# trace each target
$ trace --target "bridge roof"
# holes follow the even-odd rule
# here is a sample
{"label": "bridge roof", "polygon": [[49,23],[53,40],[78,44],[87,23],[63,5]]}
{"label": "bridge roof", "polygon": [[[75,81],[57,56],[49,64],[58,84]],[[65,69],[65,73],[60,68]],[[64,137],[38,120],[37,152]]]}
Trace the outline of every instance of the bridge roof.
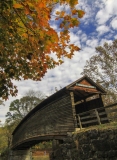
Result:
{"label": "bridge roof", "polygon": [[97,84],[93,81],[87,76],[86,75],[81,78],[77,80],[63,88],[58,91],[44,100],[29,112],[21,121],[15,129],[12,134],[13,135],[14,135],[18,128],[30,117],[40,109],[42,108],[49,103],[50,103],[54,100],[55,100],[60,97],[61,97],[67,93],[71,92],[69,91],[77,92],[77,96],[79,97],[78,100],[81,100],[89,97],[96,94],[106,94],[106,92],[101,86]]}

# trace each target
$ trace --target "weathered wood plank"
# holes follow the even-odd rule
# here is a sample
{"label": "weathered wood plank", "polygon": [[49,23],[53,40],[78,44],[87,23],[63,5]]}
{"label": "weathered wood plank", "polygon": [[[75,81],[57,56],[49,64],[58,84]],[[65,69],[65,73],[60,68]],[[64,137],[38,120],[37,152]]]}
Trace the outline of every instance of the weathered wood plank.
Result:
{"label": "weathered wood plank", "polygon": [[13,140],[13,145],[14,145],[18,142],[32,137],[44,134],[47,135],[47,133],[60,133],[72,131],[74,130],[74,125],[72,112],[72,108],[71,104],[70,95],[66,94],[65,96],[61,97],[47,105],[42,108],[34,114],[25,122],[22,125],[15,134]]}
{"label": "weathered wood plank", "polygon": [[86,120],[90,118],[96,118],[96,115],[90,115],[88,116],[80,117],[81,120]]}
{"label": "weathered wood plank", "polygon": [[101,122],[97,109],[95,109],[96,116],[97,118],[98,124],[101,124]]}
{"label": "weathered wood plank", "polygon": [[81,123],[84,124],[88,124],[92,125],[92,123],[97,122],[98,122],[97,119],[95,120],[91,120],[84,122]]}

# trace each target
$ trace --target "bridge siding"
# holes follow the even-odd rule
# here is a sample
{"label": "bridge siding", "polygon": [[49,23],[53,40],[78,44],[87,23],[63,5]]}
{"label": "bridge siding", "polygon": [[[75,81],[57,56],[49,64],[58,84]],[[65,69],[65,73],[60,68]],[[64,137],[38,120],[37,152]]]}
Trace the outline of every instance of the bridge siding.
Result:
{"label": "bridge siding", "polygon": [[74,125],[72,112],[71,99],[69,94],[67,92],[64,96],[60,97],[48,104],[44,106],[34,114],[30,117],[18,128],[17,132],[15,132],[13,139],[13,146],[20,142],[21,142],[32,137],[37,137],[43,135],[60,134],[70,132],[74,130]]}

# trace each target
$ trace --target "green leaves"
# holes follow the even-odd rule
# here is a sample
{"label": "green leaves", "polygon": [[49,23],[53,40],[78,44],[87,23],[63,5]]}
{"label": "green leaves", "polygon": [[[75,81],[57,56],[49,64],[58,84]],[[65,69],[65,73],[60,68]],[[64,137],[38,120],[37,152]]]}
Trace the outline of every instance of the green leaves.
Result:
{"label": "green leaves", "polygon": [[111,44],[107,43],[105,43],[103,44],[105,45],[96,47],[96,50],[97,54],[96,54],[89,59],[86,64],[82,73],[87,75],[92,79],[103,86],[106,90],[108,94],[105,101],[107,105],[107,103],[113,103],[113,101],[116,101],[117,97],[117,40],[114,40]]}
{"label": "green leaves", "polygon": [[8,111],[6,115],[7,119],[6,117],[6,122],[10,124],[13,123],[14,123],[18,124],[26,114],[29,114],[27,113],[31,110],[42,101],[44,97],[43,95],[44,94],[40,92],[36,92],[32,90],[31,90],[25,94],[27,95],[21,98],[22,99],[17,99],[12,102],[11,103],[9,107],[9,113]]}

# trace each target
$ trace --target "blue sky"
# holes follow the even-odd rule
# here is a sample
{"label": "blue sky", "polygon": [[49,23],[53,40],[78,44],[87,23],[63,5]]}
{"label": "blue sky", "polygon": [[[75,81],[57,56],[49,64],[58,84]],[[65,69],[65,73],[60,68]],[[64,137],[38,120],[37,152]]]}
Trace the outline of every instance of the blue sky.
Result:
{"label": "blue sky", "polygon": [[[78,28],[71,29],[70,34],[70,41],[81,48],[81,52],[75,52],[75,53],[74,57],[70,60],[66,58],[63,60],[66,61],[62,65],[55,68],[56,69],[49,70],[45,76],[42,80],[43,81],[35,82],[30,80],[17,82],[15,80],[14,82],[18,87],[19,92],[17,97],[10,97],[8,101],[6,103],[5,101],[5,106],[0,106],[0,120],[1,120],[3,124],[5,120],[5,115],[8,111],[8,108],[11,102],[17,98],[21,98],[24,94],[26,92],[31,89],[41,91],[47,95],[52,95],[50,94],[54,93],[55,87],[60,88],[60,86],[63,87],[76,80],[81,77],[80,73],[82,72],[86,61],[87,60],[93,55],[96,54],[95,49],[96,46],[103,45],[105,41],[106,42],[111,43],[113,39],[117,39],[117,1],[115,0],[79,0],[79,3],[78,8],[83,10],[86,12],[85,16],[81,19],[81,23]],[[52,26],[53,28],[57,29],[56,23],[53,23]],[[60,7],[57,8],[61,9]]]}

